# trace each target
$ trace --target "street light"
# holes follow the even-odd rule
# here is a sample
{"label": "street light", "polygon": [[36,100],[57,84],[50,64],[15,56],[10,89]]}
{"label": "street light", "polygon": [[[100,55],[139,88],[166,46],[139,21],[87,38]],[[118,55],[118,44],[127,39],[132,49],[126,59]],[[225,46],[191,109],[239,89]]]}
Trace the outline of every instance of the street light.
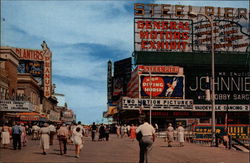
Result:
{"label": "street light", "polygon": [[[149,121],[152,126],[152,81],[151,70],[149,70],[148,73],[149,73],[149,77],[150,83],[149,82],[150,86],[150,96],[149,97],[150,101],[149,106],[150,104],[149,113]],[[137,71],[143,72],[143,69],[141,69]]]}
{"label": "street light", "polygon": [[151,126],[152,124],[152,81],[151,74],[151,70],[149,70],[150,84],[150,102],[149,115],[149,119]]}
{"label": "street light", "polygon": [[211,26],[211,52],[212,62],[211,64],[212,68],[212,72],[211,87],[212,93],[211,97],[212,109],[212,141],[211,146],[215,146],[215,88],[214,83],[215,75],[215,71],[214,54],[214,39],[213,35],[214,29],[212,16],[210,17],[204,14],[200,13],[189,12],[189,16],[192,17],[197,17],[199,15],[206,17],[206,18],[209,22]]}

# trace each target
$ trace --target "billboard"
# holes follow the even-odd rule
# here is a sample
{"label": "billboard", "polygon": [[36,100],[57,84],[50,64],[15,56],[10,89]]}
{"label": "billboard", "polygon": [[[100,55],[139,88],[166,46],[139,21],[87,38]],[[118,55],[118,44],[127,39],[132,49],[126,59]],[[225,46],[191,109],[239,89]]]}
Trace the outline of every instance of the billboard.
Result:
{"label": "billboard", "polygon": [[32,75],[38,82],[40,86],[43,84],[43,74],[44,62],[42,61],[23,60],[20,60],[19,62],[18,69],[18,73],[28,73]]}
{"label": "billboard", "polygon": [[[145,51],[164,52],[168,51],[175,52],[180,52],[211,51],[211,25],[206,16],[212,20],[214,38],[215,44],[214,43],[215,51],[232,52],[243,52],[245,53],[250,51],[249,46],[250,29],[249,25],[249,11],[245,8],[228,8],[205,6],[200,7],[179,5],[161,4],[140,4],[136,3],[134,7],[134,13],[135,17],[134,22],[134,48],[136,52]],[[196,18],[192,18],[190,12],[199,14]]]}
{"label": "billboard", "polygon": [[191,25],[192,24],[191,20],[180,19],[154,18],[155,19],[147,18],[135,18],[135,51],[157,51],[161,52],[172,51],[180,52],[181,51],[192,51],[191,47],[192,41],[191,34],[192,30]]}
{"label": "billboard", "polygon": [[[215,79],[215,99],[216,104],[249,104],[250,98],[250,75],[249,68],[233,67],[227,67],[227,68],[220,66],[216,66]],[[199,69],[194,67],[190,67],[185,69],[186,83],[186,98],[192,98],[196,104],[203,103],[209,103],[205,99],[206,80],[206,76],[210,76],[210,69],[204,66],[200,66]]]}
{"label": "billboard", "polygon": [[18,69],[19,74],[20,73],[29,73],[38,81],[39,85],[44,87],[44,96],[48,98],[49,97],[51,96],[52,83],[51,79],[52,71],[52,64],[51,60],[52,54],[44,40],[42,44],[43,50],[32,49],[16,48],[12,48],[12,49],[20,58]]}
{"label": "billboard", "polygon": [[193,100],[189,99],[148,99],[132,98],[126,97],[122,97],[119,110],[120,109],[127,110],[150,110],[150,104],[152,110],[169,110],[188,111],[192,111],[193,109]]}
{"label": "billboard", "polygon": [[108,61],[108,66],[107,73],[108,71],[107,76],[107,99],[108,103],[111,103],[112,101],[112,90],[113,92],[112,88],[112,84],[113,86],[112,81],[112,62],[110,61]]}
{"label": "billboard", "polygon": [[140,94],[141,98],[148,98],[150,95],[151,93],[151,97],[156,98],[169,98],[169,99],[173,98],[177,99],[181,99],[185,98],[184,89],[184,76],[171,76],[163,75],[165,76],[155,75],[146,75],[144,74],[140,76]]}
{"label": "billboard", "polygon": [[[194,100],[192,99],[163,99],[158,98],[154,99],[149,99],[133,98],[127,97],[122,97],[118,108],[120,110],[139,110],[137,111],[146,110],[151,110],[149,109],[156,111],[193,111],[192,115],[195,116],[205,116],[205,113],[203,114],[198,112],[209,112],[210,114],[212,110],[211,103],[210,105],[206,105],[202,104],[203,105],[198,105],[194,104]],[[225,105],[215,105],[215,109],[217,113],[220,112],[224,112],[228,111],[235,112],[249,112],[250,110],[250,106],[249,104],[241,105],[233,104],[227,105],[223,104]],[[181,112],[183,113],[177,113],[172,115],[174,116],[181,115],[185,116],[189,116],[191,113],[190,114],[186,112]]]}
{"label": "billboard", "polygon": [[44,60],[43,51],[43,50],[30,49],[18,48],[12,48],[16,53],[22,61],[23,60],[27,60],[38,61],[42,61]]}

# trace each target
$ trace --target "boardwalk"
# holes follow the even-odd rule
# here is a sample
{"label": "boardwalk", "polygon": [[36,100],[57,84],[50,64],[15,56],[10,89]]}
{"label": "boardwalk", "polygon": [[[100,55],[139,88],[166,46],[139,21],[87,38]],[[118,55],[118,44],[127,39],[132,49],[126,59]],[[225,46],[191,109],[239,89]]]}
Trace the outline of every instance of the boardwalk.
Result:
{"label": "boardwalk", "polygon": [[[85,142],[83,150],[81,152],[80,158],[74,158],[74,145],[68,145],[68,151],[66,155],[59,155],[59,147],[56,139],[54,145],[50,147],[47,155],[42,155],[39,146],[39,141],[30,140],[28,143],[28,146],[22,148],[22,150],[12,150],[11,148],[7,149],[0,149],[0,162],[68,162],[100,163],[104,162],[111,163],[137,163],[139,150],[138,143],[136,140],[133,142],[128,138],[118,139],[115,135],[111,135],[110,141],[100,141],[92,142],[89,137],[85,137]],[[184,147],[178,147],[178,143],[174,143],[174,147],[167,147],[166,143],[159,137],[154,144],[153,149],[151,153],[151,162],[158,163],[249,163],[249,153],[240,152],[240,151],[229,150],[222,148],[209,147],[205,145],[202,145],[186,143]]]}

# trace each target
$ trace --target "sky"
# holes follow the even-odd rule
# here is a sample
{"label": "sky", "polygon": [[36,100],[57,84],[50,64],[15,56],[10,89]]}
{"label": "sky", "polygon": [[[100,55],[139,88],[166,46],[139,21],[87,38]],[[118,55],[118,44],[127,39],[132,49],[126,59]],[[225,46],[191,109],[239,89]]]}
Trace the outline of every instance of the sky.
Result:
{"label": "sky", "polygon": [[249,8],[249,3],[247,0],[243,1],[238,0],[226,1],[203,1],[199,0],[191,1],[147,0],[142,1],[132,0],[77,0],[73,1],[61,0],[49,0],[45,1],[33,0],[1,0],[1,46],[7,46],[23,48],[40,49],[42,41],[45,40],[53,54],[52,59],[52,82],[56,84],[56,93],[64,94],[69,108],[73,109],[76,114],[78,120],[82,121],[82,123],[89,124],[93,122],[103,122],[102,113],[107,110],[107,60],[116,61],[132,56],[133,49],[134,31],[133,26],[134,17],[133,4],[138,2],[164,4],[178,4],[196,6],[207,6],[222,7]]}

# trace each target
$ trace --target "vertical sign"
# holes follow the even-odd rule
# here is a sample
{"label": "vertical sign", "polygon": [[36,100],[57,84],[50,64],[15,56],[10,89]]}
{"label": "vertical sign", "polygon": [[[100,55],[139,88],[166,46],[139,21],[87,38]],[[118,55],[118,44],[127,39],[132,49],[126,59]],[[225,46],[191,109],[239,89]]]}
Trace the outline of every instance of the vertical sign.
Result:
{"label": "vertical sign", "polygon": [[107,82],[107,90],[108,88],[107,93],[107,97],[108,103],[111,103],[112,101],[112,63],[109,59],[108,63],[108,67]]}
{"label": "vertical sign", "polygon": [[43,41],[42,45],[41,45],[43,49],[44,55],[44,96],[48,98],[49,97],[51,96],[51,84],[52,86],[51,77],[51,56],[52,54],[45,41]]}

